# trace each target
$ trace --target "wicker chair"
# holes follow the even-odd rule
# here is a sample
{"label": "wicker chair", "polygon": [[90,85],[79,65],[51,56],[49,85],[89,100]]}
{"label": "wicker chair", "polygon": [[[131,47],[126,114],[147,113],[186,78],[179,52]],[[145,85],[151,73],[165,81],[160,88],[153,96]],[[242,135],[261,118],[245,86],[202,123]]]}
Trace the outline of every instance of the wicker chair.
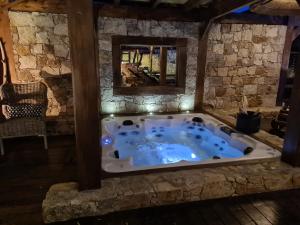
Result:
{"label": "wicker chair", "polygon": [[46,85],[40,82],[33,82],[35,83],[21,84],[15,84],[7,83],[3,84],[0,88],[0,93],[2,108],[2,112],[5,117],[0,123],[0,151],[1,155],[4,155],[3,139],[8,138],[20,137],[29,136],[42,136],[44,139],[44,145],[45,149],[48,149],[46,130],[46,125],[45,121],[47,105],[48,104],[47,97],[47,89]]}

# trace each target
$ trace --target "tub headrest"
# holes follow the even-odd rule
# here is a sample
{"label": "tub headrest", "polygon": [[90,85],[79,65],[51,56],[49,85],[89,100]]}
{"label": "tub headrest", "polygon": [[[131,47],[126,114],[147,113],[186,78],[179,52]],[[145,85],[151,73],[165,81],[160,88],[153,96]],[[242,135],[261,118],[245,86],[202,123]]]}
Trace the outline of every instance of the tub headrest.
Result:
{"label": "tub headrest", "polygon": [[220,126],[220,130],[230,136],[231,136],[232,133],[236,133],[235,130],[234,130],[231,128],[226,126],[222,126],[221,128]]}
{"label": "tub headrest", "polygon": [[193,117],[192,121],[194,122],[203,123],[203,119],[199,117]]}
{"label": "tub headrest", "polygon": [[125,126],[130,126],[134,124],[132,120],[124,120],[122,124]]}

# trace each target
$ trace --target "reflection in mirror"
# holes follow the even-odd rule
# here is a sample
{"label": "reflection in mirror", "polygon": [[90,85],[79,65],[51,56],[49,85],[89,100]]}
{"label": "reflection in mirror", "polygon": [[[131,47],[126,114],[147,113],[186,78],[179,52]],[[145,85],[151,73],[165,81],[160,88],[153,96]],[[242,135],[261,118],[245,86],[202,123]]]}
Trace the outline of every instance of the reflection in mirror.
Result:
{"label": "reflection in mirror", "polygon": [[176,76],[177,72],[176,59],[176,47],[172,46],[168,46],[138,45],[120,45],[121,71],[121,86],[124,87],[152,86],[163,85],[172,86],[176,86],[177,77]]}

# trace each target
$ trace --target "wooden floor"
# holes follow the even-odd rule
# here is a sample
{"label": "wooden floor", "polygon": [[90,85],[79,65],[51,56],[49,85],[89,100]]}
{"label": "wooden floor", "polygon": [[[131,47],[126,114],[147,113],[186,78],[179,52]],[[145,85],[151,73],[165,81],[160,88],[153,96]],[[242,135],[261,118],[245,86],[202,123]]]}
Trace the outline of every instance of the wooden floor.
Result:
{"label": "wooden floor", "polygon": [[[0,159],[0,225],[43,225],[41,215],[41,203],[50,185],[54,183],[67,181],[76,180],[76,168],[69,158],[74,147],[74,137],[64,137],[53,137],[49,139],[49,148],[48,152],[44,151],[42,140],[37,138],[25,138],[6,141],[5,145],[7,153],[5,157]],[[111,214],[102,217],[94,218],[89,218],[62,223],[57,223],[64,225],[175,225],[300,225],[300,190],[288,191],[254,195],[228,199],[212,200],[194,203],[135,210]]]}
{"label": "wooden floor", "polygon": [[71,154],[74,147],[74,138],[70,136],[49,138],[49,151],[43,150],[43,143],[42,138],[37,137],[33,138],[22,138],[6,140],[4,143],[6,154],[4,158],[0,158],[0,224],[31,225],[42,224],[41,209],[41,203],[44,198],[47,191],[52,184],[76,179],[76,168],[74,164],[70,163]]}
{"label": "wooden floor", "polygon": [[300,190],[254,195],[243,197],[206,201],[182,205],[154,208],[142,209],[108,215],[98,220],[95,224],[108,225],[300,225]]}

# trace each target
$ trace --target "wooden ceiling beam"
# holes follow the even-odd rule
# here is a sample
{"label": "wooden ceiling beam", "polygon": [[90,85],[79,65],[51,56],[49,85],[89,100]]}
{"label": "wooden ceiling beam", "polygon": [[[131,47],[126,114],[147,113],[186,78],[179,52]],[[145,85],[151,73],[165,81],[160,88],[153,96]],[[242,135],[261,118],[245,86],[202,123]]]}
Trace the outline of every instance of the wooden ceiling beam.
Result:
{"label": "wooden ceiling beam", "polygon": [[211,0],[188,0],[184,5],[184,10],[186,11],[190,11],[195,8],[196,8],[201,5],[205,5],[211,2]]}
{"label": "wooden ceiling beam", "polygon": [[300,26],[300,16],[289,16],[288,19],[289,17],[288,22],[288,26],[292,26],[296,27]]}
{"label": "wooden ceiling beam", "polygon": [[5,7],[8,7],[6,6],[10,4],[10,1],[8,0],[0,0],[0,9],[5,9]]}
{"label": "wooden ceiling beam", "polygon": [[0,8],[1,8],[9,3],[9,1],[7,0],[0,0]]}
{"label": "wooden ceiling beam", "polygon": [[7,10],[11,9],[11,8],[16,6],[28,0],[14,0],[12,1],[2,1],[3,3],[1,4],[0,2],[0,8],[3,9],[7,9]]}
{"label": "wooden ceiling beam", "polygon": [[186,12],[181,9],[177,8],[162,8],[150,9],[146,7],[128,6],[116,6],[107,4],[98,5],[98,12],[100,16],[106,17],[129,18],[133,19],[150,20],[178,21],[189,22],[194,22],[206,20],[209,16],[209,12],[206,10],[195,10],[191,12]]}
{"label": "wooden ceiling beam", "polygon": [[217,21],[218,23],[243,24],[258,24],[277,25],[287,25],[288,21],[288,17],[278,16],[262,15],[249,12],[248,13],[238,14],[230,14],[221,18],[220,17]]}
{"label": "wooden ceiling beam", "polygon": [[17,11],[32,12],[36,12],[55,13],[67,13],[66,10],[66,4],[65,0],[38,0],[34,1],[30,0],[25,0],[18,4],[10,7],[10,10]]}
{"label": "wooden ceiling beam", "polygon": [[[139,6],[134,6],[116,5],[119,3],[115,2],[115,4],[94,3],[95,9],[99,12],[101,16],[122,18],[145,19],[163,20],[170,21],[175,21],[194,22],[206,20],[209,16],[209,12],[204,9],[196,9],[190,12],[185,11],[180,8],[154,8]],[[34,1],[30,0],[18,0],[23,2],[13,6],[9,9],[15,11],[34,12],[61,13],[66,13],[66,4],[65,0],[38,0]],[[157,3],[153,2],[151,7],[154,7]]]}
{"label": "wooden ceiling beam", "polygon": [[[151,19],[175,21],[207,21],[210,19],[217,19],[243,6],[259,2],[261,0],[243,0],[239,1],[233,0],[228,0],[225,2],[222,0],[217,0],[206,9],[197,9],[192,7],[205,4],[212,0],[190,0],[184,5],[185,9],[179,8],[156,8],[161,2],[161,0],[152,0],[150,4],[152,8],[144,6],[135,6],[131,5],[125,6],[120,5],[120,0],[114,0],[114,4],[94,3],[97,10],[100,11],[103,16],[111,17],[145,19]],[[66,4],[65,0],[17,0],[9,4],[9,9],[15,11],[25,11],[30,12],[34,11],[39,12],[62,13],[66,13]]]}
{"label": "wooden ceiling beam", "polygon": [[272,1],[268,1],[263,3],[264,4],[257,4],[252,7],[251,8],[251,12],[253,12],[259,14],[267,15],[280,16],[299,16],[300,14],[300,8],[296,0],[273,0]]}
{"label": "wooden ceiling beam", "polygon": [[277,9],[271,9],[263,6],[259,6],[254,9],[251,9],[251,13],[252,12],[263,15],[283,16],[300,16],[300,9],[294,8],[296,9],[283,9],[285,8]]}
{"label": "wooden ceiling beam", "polygon": [[245,6],[252,5],[263,1],[261,0],[238,0],[240,1],[234,0],[215,0],[213,4],[212,14],[212,18],[215,19],[217,19],[226,15],[232,12]]}
{"label": "wooden ceiling beam", "polygon": [[153,9],[158,8],[156,7],[162,3],[162,0],[152,0],[150,1],[151,3],[151,8]]}

